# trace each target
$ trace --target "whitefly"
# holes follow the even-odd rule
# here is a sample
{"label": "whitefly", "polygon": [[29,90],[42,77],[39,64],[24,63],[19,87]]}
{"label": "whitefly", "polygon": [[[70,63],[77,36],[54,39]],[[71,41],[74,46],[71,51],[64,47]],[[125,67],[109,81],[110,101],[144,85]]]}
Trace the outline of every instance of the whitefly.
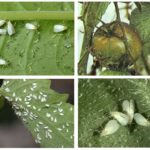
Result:
{"label": "whitefly", "polygon": [[101,133],[101,136],[106,136],[114,133],[118,130],[120,126],[116,120],[110,120],[105,126]]}
{"label": "whitefly", "polygon": [[13,24],[9,21],[8,20],[7,27],[7,31],[10,36],[14,34],[15,32],[15,30]]}
{"label": "whitefly", "polygon": [[0,20],[0,27],[4,25],[6,22],[5,20]]}
{"label": "whitefly", "polygon": [[39,27],[38,26],[31,23],[26,23],[25,26],[26,29],[31,30],[35,30]]}
{"label": "whitefly", "polygon": [[134,115],[135,108],[134,103],[134,101],[133,100],[127,101],[129,100],[124,100],[122,104],[123,111],[126,112],[129,117],[129,123],[130,125],[133,119]]}
{"label": "whitefly", "polygon": [[126,126],[128,124],[129,120],[129,116],[123,113],[119,112],[111,112],[112,117],[116,119],[121,125]]}
{"label": "whitefly", "polygon": [[54,25],[53,31],[56,33],[62,32],[66,30],[67,30],[67,26],[62,25],[60,24],[56,24],[58,25]]}
{"label": "whitefly", "polygon": [[1,58],[0,59],[0,65],[7,65],[8,63],[5,59]]}
{"label": "whitefly", "polygon": [[137,124],[143,126],[147,127],[150,126],[150,121],[147,120],[149,119],[146,119],[143,115],[139,113],[135,113],[134,115],[134,119]]}
{"label": "whitefly", "polygon": [[6,35],[7,31],[6,29],[0,29],[0,35]]}

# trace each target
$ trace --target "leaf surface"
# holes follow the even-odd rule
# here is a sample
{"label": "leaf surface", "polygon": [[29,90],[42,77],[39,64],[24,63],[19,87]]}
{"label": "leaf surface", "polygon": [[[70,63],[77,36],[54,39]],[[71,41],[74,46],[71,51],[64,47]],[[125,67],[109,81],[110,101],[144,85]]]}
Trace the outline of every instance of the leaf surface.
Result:
{"label": "leaf surface", "polygon": [[21,118],[25,125],[29,130],[32,134],[35,139],[36,143],[38,143],[43,147],[73,147],[73,133],[74,127],[73,118],[73,107],[70,103],[66,103],[68,96],[67,94],[60,94],[50,89],[50,81],[48,80],[5,80],[0,92],[6,99],[12,103],[12,106],[16,114],[17,115]]}
{"label": "leaf surface", "polygon": [[[0,57],[4,59],[9,63],[5,66],[0,66],[0,74],[3,75],[72,75],[74,71],[74,30],[74,25],[73,21],[69,21],[63,20],[33,20],[29,21],[25,20],[13,21],[12,22],[15,28],[15,34],[11,36],[5,35],[0,36]],[[35,2],[37,3],[31,2],[15,2],[11,3],[7,2],[2,2],[4,3],[0,3],[0,11],[30,11],[65,11],[63,12],[69,11],[73,11],[73,3],[47,2]],[[67,26],[68,30],[66,32],[58,33],[53,33],[53,27],[57,24],[61,24]],[[25,29],[25,23],[29,22],[38,25],[38,29],[33,31]],[[3,27],[6,28],[6,26]]]}
{"label": "leaf surface", "polygon": [[119,130],[113,134],[107,136],[101,137],[100,135],[107,122],[112,119],[110,112],[113,111],[122,111],[122,102],[125,100],[134,100],[135,106],[135,112],[138,112],[145,116],[148,119],[150,119],[150,95],[149,91],[150,85],[150,80],[128,79],[113,79],[109,80],[105,79],[100,79],[102,80],[97,79],[91,80],[93,79],[83,79],[79,81],[79,146],[82,147],[149,147],[150,145],[149,141],[150,141],[148,134],[150,134],[150,127],[143,127],[138,125],[133,121],[131,125],[125,126],[120,126]]}

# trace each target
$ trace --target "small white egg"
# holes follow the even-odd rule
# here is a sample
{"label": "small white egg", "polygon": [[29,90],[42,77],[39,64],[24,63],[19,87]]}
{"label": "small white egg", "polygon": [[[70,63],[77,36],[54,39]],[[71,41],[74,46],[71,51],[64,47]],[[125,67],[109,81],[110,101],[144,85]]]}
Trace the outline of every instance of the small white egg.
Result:
{"label": "small white egg", "polygon": [[0,27],[4,25],[6,22],[5,20],[0,20]]}
{"label": "small white egg", "polygon": [[0,29],[0,35],[4,35],[8,32],[7,31],[6,29]]}
{"label": "small white egg", "polygon": [[112,117],[116,119],[120,124],[124,126],[128,124],[129,120],[129,116],[120,112],[111,112]]}
{"label": "small white egg", "polygon": [[26,23],[25,26],[26,29],[31,30],[35,30],[39,27],[35,25],[30,23]]}
{"label": "small white egg", "polygon": [[9,21],[8,20],[7,27],[7,31],[9,35],[13,35],[15,32],[15,30],[13,24]]}
{"label": "small white egg", "polygon": [[53,31],[56,33],[62,32],[68,29],[67,28],[67,27],[63,25],[57,24],[59,25],[54,25]]}
{"label": "small white egg", "polygon": [[133,100],[127,101],[129,100],[124,100],[122,104],[123,111],[126,112],[129,117],[129,123],[130,125],[132,121],[134,116],[134,109],[135,111],[134,105],[134,101]]}
{"label": "small white egg", "polygon": [[101,135],[102,136],[104,136],[109,135],[114,133],[118,130],[120,126],[116,120],[111,120],[104,126],[106,127],[102,130]]}
{"label": "small white egg", "polygon": [[2,58],[0,58],[0,65],[6,65],[7,63],[7,61]]}
{"label": "small white egg", "polygon": [[142,115],[139,113],[135,113],[134,115],[134,119],[137,124],[143,126],[147,126],[145,127],[150,126],[150,122]]}

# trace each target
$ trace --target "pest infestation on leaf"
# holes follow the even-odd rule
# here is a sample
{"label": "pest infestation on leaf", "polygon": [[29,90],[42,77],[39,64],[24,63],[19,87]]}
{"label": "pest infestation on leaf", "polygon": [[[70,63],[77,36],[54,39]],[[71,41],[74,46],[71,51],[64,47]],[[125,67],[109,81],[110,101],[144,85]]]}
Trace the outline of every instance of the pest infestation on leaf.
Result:
{"label": "pest infestation on leaf", "polygon": [[[72,127],[72,126],[66,118],[66,111],[67,111],[64,107],[64,105],[60,97],[60,100],[53,103],[51,103],[53,95],[57,95],[53,91],[43,90],[45,89],[44,82],[42,85],[42,81],[33,80],[32,82],[29,80],[24,79],[22,80],[15,80],[17,81],[9,80],[4,80],[2,89],[7,93],[10,95],[5,97],[8,101],[12,103],[12,106],[17,116],[21,118],[26,125],[32,126],[34,130],[31,130],[31,132],[34,136],[35,138],[35,142],[41,144],[44,142],[48,142],[50,144],[53,139],[54,141],[57,137],[59,133],[61,139],[63,136],[61,135],[67,136],[69,141],[73,139],[73,133],[70,127]],[[12,87],[11,86],[15,81],[20,87],[18,91],[14,91]],[[73,108],[71,107],[73,106],[69,106],[68,111]],[[63,144],[60,139],[61,146],[63,146],[64,142]],[[61,123],[60,119],[64,120],[66,120]],[[49,85],[46,87],[49,88]]]}
{"label": "pest infestation on leaf", "polygon": [[150,125],[150,121],[147,120],[144,116],[139,113],[135,113],[135,109],[134,102],[133,100],[124,100],[122,103],[122,107],[123,111],[127,114],[125,114],[121,112],[111,112],[111,116],[115,119],[116,122],[112,121],[112,120],[108,122],[103,130],[102,129],[101,136],[104,136],[115,133],[119,128],[119,127],[116,123],[117,121],[120,125],[124,126],[127,126],[129,124],[130,126],[133,120],[133,117],[137,125],[146,126],[144,127],[149,127]]}

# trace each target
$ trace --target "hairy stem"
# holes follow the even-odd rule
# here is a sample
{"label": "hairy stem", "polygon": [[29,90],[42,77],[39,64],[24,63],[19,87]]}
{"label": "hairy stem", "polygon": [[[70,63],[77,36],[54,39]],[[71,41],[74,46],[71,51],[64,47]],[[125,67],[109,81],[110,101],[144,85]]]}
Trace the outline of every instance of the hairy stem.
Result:
{"label": "hairy stem", "polygon": [[74,15],[73,11],[0,11],[0,17],[1,19],[14,20],[74,20]]}

